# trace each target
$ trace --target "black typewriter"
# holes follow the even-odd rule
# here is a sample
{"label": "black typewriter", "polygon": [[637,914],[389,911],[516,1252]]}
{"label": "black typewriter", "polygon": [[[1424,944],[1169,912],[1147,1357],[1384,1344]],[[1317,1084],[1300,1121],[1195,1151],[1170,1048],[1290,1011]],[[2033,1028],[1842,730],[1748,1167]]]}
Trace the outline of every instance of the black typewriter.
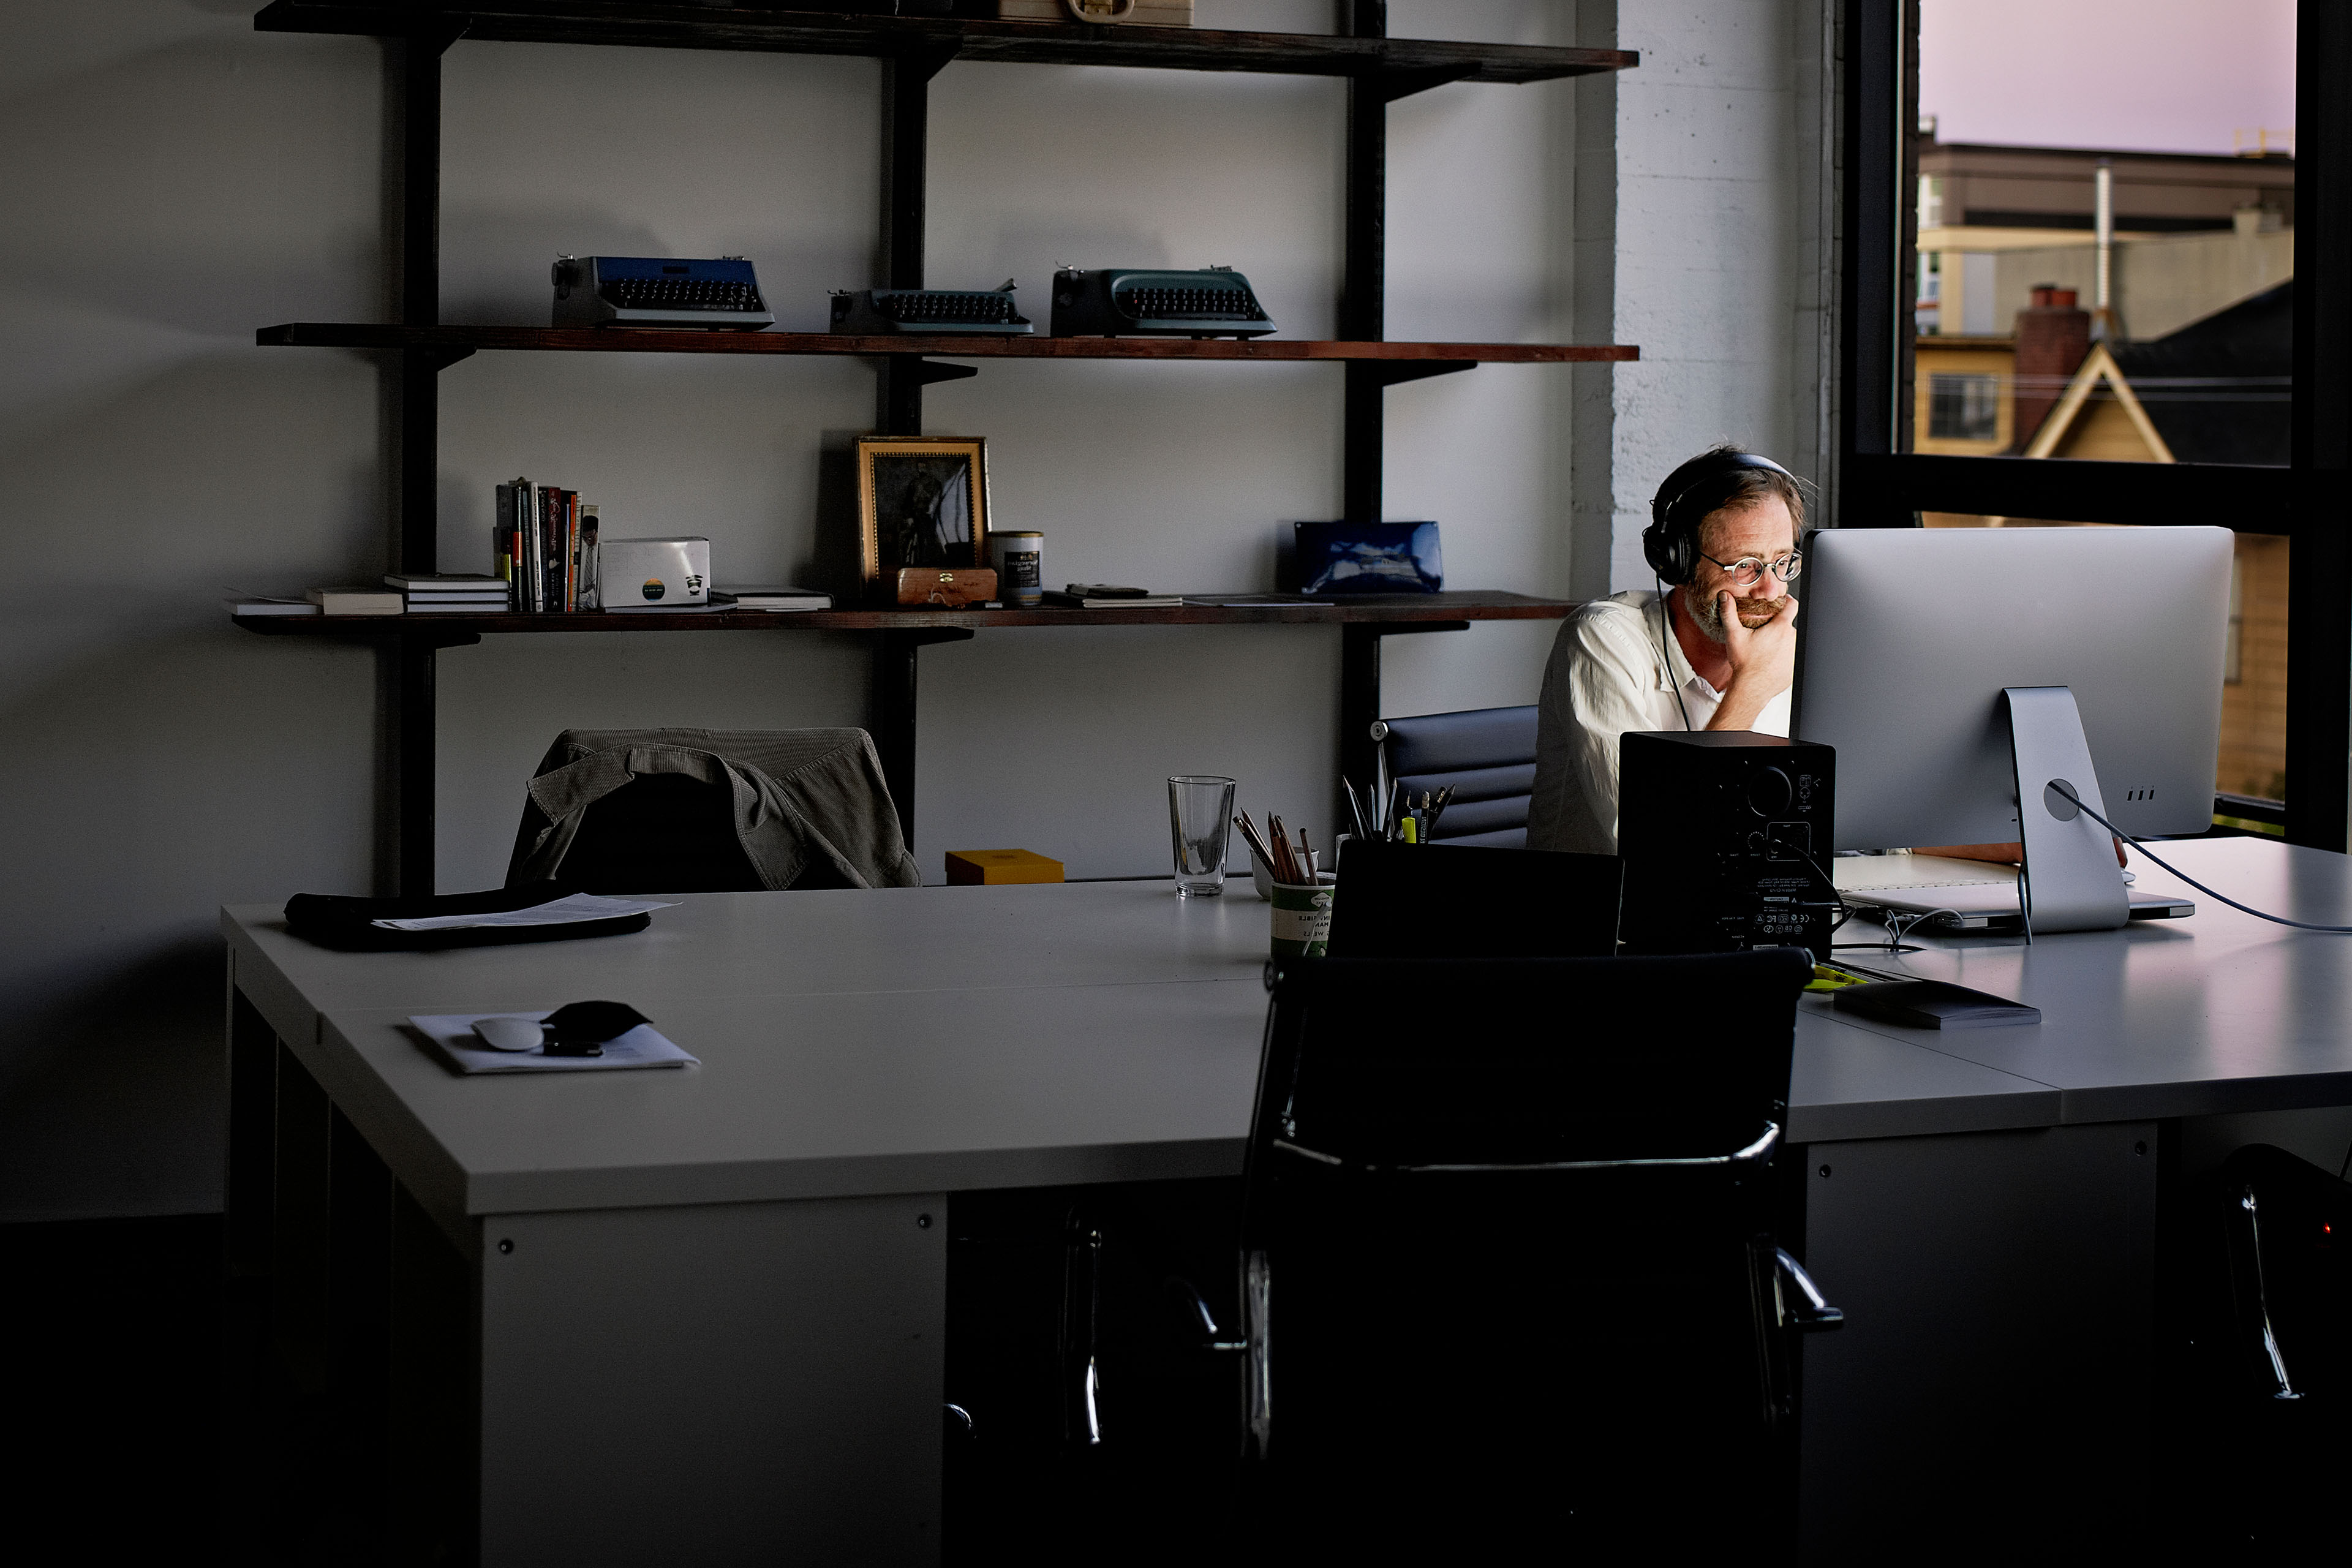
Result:
{"label": "black typewriter", "polygon": [[1032,322],[1018,312],[1013,297],[1016,282],[1010,279],[994,290],[907,289],[835,290],[831,296],[832,331],[842,335],[926,334],[1027,334],[1034,331]]}
{"label": "black typewriter", "polygon": [[554,289],[553,324],[557,327],[685,327],[729,330],[758,330],[772,325],[774,318],[761,298],[751,264],[741,257],[700,260],[603,257],[562,257],[551,270]]}
{"label": "black typewriter", "polygon": [[1114,336],[1251,337],[1271,333],[1277,329],[1258,301],[1246,278],[1228,268],[1217,267],[1191,271],[1121,269],[1058,269],[1054,278],[1053,336]]}

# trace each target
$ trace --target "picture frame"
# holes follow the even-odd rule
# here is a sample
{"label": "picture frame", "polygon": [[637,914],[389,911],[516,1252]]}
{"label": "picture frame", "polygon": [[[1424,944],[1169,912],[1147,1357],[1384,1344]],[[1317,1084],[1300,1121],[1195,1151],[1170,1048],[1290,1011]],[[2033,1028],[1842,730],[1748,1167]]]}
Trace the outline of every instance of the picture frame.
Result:
{"label": "picture frame", "polygon": [[883,596],[904,566],[969,568],[984,565],[990,508],[984,437],[867,437],[856,440],[856,460],[862,585],[869,598]]}

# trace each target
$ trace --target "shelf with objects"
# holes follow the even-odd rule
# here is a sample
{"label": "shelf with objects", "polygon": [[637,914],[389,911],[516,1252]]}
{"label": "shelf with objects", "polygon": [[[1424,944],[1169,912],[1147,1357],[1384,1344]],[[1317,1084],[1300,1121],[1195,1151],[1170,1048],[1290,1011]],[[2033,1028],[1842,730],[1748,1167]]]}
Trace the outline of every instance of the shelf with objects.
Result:
{"label": "shelf with objects", "polygon": [[711,613],[619,611],[558,614],[431,614],[237,617],[238,624],[260,634],[365,638],[415,637],[457,645],[497,634],[719,630],[745,631],[786,630],[884,632],[947,628],[972,631],[1007,627],[1237,625],[1416,626],[1432,622],[1559,618],[1573,606],[1570,602],[1498,591],[1459,591],[1420,595],[1367,595],[1316,602],[1293,595],[1200,595],[1202,601],[1256,598],[1281,602],[1188,604],[1181,607],[953,609],[916,607],[775,612],[724,608]]}
{"label": "shelf with objects", "polygon": [[[1385,0],[1349,0],[1345,33],[1328,36],[867,15],[623,0],[499,0],[489,5],[343,0],[276,0],[255,16],[257,30],[374,36],[396,41],[401,281],[399,323],[289,323],[258,330],[259,345],[371,351],[383,356],[396,390],[396,462],[391,558],[399,574],[437,572],[439,373],[479,352],[665,353],[866,357],[877,365],[876,435],[919,435],[925,385],[978,374],[977,359],[1335,363],[1344,373],[1341,517],[1351,523],[1381,520],[1384,393],[1389,386],[1490,363],[1616,363],[1639,358],[1633,345],[1386,342],[1384,330],[1387,105],[1410,94],[1454,82],[1528,83],[1626,69],[1640,63],[1631,51],[1388,38]],[[1338,77],[1347,81],[1344,252],[1339,339],[887,335],[440,325],[439,319],[440,57],[459,38],[866,56],[881,59],[881,288],[924,288],[928,82],[952,61],[1070,64]],[[404,894],[433,890],[436,653],[499,634],[799,629],[871,637],[876,673],[868,723],[908,838],[913,840],[919,650],[997,627],[1286,624],[1340,627],[1339,773],[1369,773],[1385,637],[1466,627],[1476,620],[1561,618],[1570,603],[1499,592],[1458,592],[1397,600],[1095,610],[838,609],[820,612],[237,616],[237,624],[262,635],[336,637],[371,644],[391,666],[393,886]]]}

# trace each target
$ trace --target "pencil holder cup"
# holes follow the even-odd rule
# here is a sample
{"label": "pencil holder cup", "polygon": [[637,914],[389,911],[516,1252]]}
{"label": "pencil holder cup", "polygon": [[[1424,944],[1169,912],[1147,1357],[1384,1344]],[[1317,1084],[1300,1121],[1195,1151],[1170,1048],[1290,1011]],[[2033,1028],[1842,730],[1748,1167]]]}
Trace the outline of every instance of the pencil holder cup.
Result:
{"label": "pencil holder cup", "polygon": [[[1262,900],[1272,900],[1276,879],[1272,869],[1263,858],[1252,848],[1250,854],[1253,881],[1256,893]],[[1335,852],[1342,850],[1354,836],[1343,833],[1337,836],[1334,840]],[[1322,873],[1325,880],[1328,881],[1332,873]]]}
{"label": "pencil holder cup", "polygon": [[1270,897],[1273,904],[1271,952],[1274,958],[1320,957],[1327,953],[1336,889],[1336,873],[1321,873],[1316,885],[1282,883],[1271,883]]}

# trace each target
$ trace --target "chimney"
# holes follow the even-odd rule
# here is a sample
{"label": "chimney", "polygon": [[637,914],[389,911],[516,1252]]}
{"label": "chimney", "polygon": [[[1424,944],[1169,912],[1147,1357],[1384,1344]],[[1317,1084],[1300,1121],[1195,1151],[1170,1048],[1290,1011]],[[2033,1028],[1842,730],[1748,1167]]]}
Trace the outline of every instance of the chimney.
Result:
{"label": "chimney", "polygon": [[2015,327],[2013,451],[2022,451],[2030,443],[2090,350],[2091,314],[2076,306],[2076,290],[2044,284],[2032,288],[2030,307],[2016,313]]}

